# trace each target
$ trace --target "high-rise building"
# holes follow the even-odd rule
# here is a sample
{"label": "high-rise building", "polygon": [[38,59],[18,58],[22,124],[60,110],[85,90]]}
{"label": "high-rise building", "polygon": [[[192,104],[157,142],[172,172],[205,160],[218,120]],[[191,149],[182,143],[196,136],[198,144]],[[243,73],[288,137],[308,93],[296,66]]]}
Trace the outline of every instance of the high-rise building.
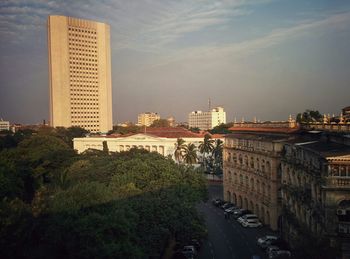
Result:
{"label": "high-rise building", "polygon": [[160,118],[160,117],[157,113],[149,112],[145,112],[147,113],[142,113],[138,115],[138,125],[146,126],[150,126],[155,120],[159,120]]}
{"label": "high-rise building", "polygon": [[110,31],[109,25],[103,23],[69,17],[52,15],[48,19],[48,43],[49,65],[50,95],[50,125],[54,127],[61,126],[66,127],[79,126],[92,132],[100,132],[105,133],[112,129],[112,107],[111,84]]}
{"label": "high-rise building", "polygon": [[226,113],[222,107],[217,107],[207,112],[197,111],[195,111],[191,112],[188,116],[188,121],[190,129],[191,128],[198,128],[202,130],[206,130],[214,128],[214,127],[226,122]]}
{"label": "high-rise building", "polygon": [[10,130],[10,125],[9,121],[5,121],[2,119],[0,119],[0,131],[5,131],[3,130],[7,131]]}

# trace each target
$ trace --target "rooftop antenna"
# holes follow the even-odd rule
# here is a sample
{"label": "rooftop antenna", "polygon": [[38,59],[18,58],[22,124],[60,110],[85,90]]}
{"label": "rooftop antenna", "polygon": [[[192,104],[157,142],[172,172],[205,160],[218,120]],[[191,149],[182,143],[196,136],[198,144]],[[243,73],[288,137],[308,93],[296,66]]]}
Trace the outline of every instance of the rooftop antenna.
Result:
{"label": "rooftop antenna", "polygon": [[211,110],[211,101],[209,97],[208,99],[208,106],[210,112]]}

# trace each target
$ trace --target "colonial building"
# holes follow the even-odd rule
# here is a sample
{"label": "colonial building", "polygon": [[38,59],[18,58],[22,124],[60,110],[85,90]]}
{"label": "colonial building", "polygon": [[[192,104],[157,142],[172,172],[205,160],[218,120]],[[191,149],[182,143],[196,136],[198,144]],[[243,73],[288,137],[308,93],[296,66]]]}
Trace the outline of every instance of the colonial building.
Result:
{"label": "colonial building", "polygon": [[283,207],[281,222],[281,229],[284,236],[294,247],[311,240],[314,244],[324,239],[331,245],[343,250],[343,256],[350,256],[349,244],[350,232],[350,146],[334,142],[329,138],[322,135],[312,139],[303,137],[284,144],[283,156],[281,164]]}
{"label": "colonial building", "polygon": [[279,191],[281,178],[278,172],[280,164],[283,147],[283,142],[291,138],[286,134],[276,134],[239,132],[231,135],[225,138],[224,151],[224,195],[225,199],[233,202],[242,208],[251,210],[257,215],[263,223],[269,225],[273,230],[277,230],[278,226],[278,217],[280,213],[280,202]]}
{"label": "colonial building", "polygon": [[241,207],[252,211],[257,215],[263,223],[268,225],[274,230],[278,230],[278,218],[280,214],[281,203],[281,199],[279,190],[281,185],[281,177],[278,170],[280,166],[283,147],[283,142],[294,138],[293,133],[299,129],[295,121],[290,116],[288,121],[276,122],[257,122],[253,123],[249,122],[234,123],[230,130],[235,132],[225,138],[224,149],[224,197]]}
{"label": "colonial building", "polygon": [[107,147],[110,152],[118,152],[127,151],[132,148],[138,148],[147,150],[151,152],[157,152],[162,155],[167,157],[171,157],[175,160],[174,154],[176,146],[177,139],[182,138],[185,142],[185,144],[192,143],[198,147],[203,140],[205,134],[197,134],[182,128],[146,128],[148,130],[143,133],[124,135],[97,136],[81,138],[74,138],[74,149],[81,153],[89,149],[103,150],[104,146]]}
{"label": "colonial building", "polygon": [[217,107],[207,112],[199,111],[195,111],[191,112],[188,116],[188,123],[190,128],[198,128],[202,130],[206,130],[211,129],[221,124],[226,123],[226,113],[222,107]]}

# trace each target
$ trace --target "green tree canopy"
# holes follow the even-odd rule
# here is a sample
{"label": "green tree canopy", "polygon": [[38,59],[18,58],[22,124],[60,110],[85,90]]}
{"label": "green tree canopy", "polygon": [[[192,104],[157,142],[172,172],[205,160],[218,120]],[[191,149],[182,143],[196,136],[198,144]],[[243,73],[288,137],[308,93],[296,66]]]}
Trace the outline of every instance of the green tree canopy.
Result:
{"label": "green tree canopy", "polygon": [[306,110],[306,111],[302,113],[298,113],[296,119],[297,122],[300,123],[306,123],[317,122],[321,122],[323,121],[323,117],[322,114],[318,113],[320,112],[316,110]]}

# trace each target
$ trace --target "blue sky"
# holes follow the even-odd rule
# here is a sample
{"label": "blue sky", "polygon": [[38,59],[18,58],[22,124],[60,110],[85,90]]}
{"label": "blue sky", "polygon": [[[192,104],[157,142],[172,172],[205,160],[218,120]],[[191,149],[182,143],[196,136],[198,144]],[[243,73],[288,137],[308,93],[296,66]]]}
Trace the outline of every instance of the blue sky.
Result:
{"label": "blue sky", "polygon": [[12,122],[35,123],[48,118],[48,90],[47,31],[46,26],[47,16],[51,14],[64,15],[106,22],[111,26],[113,112],[114,122],[135,121],[138,113],[149,111],[158,112],[162,117],[175,116],[177,121],[186,121],[188,112],[207,109],[207,101],[210,96],[213,106],[222,105],[227,112],[227,121],[244,116],[246,121],[256,117],[262,120],[281,120],[306,109],[317,109],[323,113],[339,113],[341,108],[350,105],[350,1],[327,0],[268,0],[178,1],[164,0],[160,1],[146,0],[129,1],[105,0],[101,1],[79,0],[71,1],[17,0],[1,0],[0,8],[0,117]]}

